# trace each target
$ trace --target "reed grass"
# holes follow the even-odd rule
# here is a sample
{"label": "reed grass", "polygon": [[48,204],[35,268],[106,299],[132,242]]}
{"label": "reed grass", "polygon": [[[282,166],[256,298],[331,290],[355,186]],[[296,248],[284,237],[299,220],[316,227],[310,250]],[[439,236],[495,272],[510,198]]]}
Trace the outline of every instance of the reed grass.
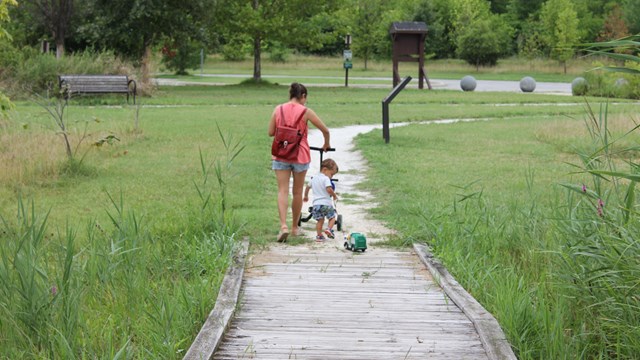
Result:
{"label": "reed grass", "polygon": [[[0,237],[0,331],[0,358],[39,358],[62,359],[89,358],[181,358],[215,302],[215,294],[237,244],[236,237],[238,230],[232,211],[216,205],[224,204],[224,194],[214,187],[208,190],[209,201],[199,211],[203,221],[189,223],[178,237],[153,234],[145,218],[127,207],[124,194],[107,194],[110,204],[107,214],[110,224],[89,221],[83,232],[68,225],[63,232],[51,232],[48,225],[49,213],[37,210],[34,200],[25,204],[19,196],[17,217],[13,218],[0,217],[3,227]],[[213,164],[225,164],[216,171],[217,178],[228,182],[233,160],[242,149],[242,143],[223,138],[231,146],[228,159],[214,157]]]}
{"label": "reed grass", "polygon": [[[588,107],[582,118],[549,119],[533,117],[521,122],[492,120],[480,126],[470,123],[444,127],[430,126],[393,129],[390,144],[379,144],[376,133],[360,136],[357,142],[372,168],[368,180],[369,187],[386,189],[377,196],[383,205],[373,211],[401,232],[400,237],[428,244],[461,284],[498,319],[518,357],[522,359],[607,358],[630,359],[640,352],[637,339],[640,316],[640,298],[636,296],[640,269],[638,258],[640,231],[635,193],[638,133],[634,112],[609,114],[612,110],[605,105]],[[411,163],[395,160],[408,152],[413,153]]]}

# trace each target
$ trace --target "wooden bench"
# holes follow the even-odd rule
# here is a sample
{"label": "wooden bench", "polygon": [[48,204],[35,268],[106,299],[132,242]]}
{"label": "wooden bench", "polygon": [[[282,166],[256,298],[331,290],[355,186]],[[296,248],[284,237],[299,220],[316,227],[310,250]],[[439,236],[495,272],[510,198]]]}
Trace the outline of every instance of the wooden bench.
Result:
{"label": "wooden bench", "polygon": [[133,102],[135,105],[136,91],[136,82],[125,75],[59,75],[59,86],[66,100],[73,94],[93,94],[116,93],[123,93],[127,94],[127,104],[129,101],[129,95],[133,94]]}

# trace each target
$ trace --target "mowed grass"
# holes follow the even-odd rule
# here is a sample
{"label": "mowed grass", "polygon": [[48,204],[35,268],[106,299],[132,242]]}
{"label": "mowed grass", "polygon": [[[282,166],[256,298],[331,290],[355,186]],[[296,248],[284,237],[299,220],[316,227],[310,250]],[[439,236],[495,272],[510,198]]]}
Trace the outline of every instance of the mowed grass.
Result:
{"label": "mowed grass", "polygon": [[[139,98],[140,107],[126,106],[122,97],[79,98],[69,102],[67,123],[74,147],[87,129],[87,136],[78,149],[78,156],[86,154],[79,172],[66,173],[62,140],[46,111],[28,102],[20,102],[12,119],[2,124],[0,155],[6,165],[0,179],[0,214],[5,228],[0,237],[6,245],[0,275],[5,281],[2,334],[2,354],[7,357],[112,357],[123,352],[134,358],[181,358],[210,310],[234,244],[246,235],[257,245],[272,241],[277,231],[276,184],[270,167],[269,140],[265,130],[274,105],[287,100],[287,86],[162,87],[151,97]],[[423,209],[452,203],[451,188],[464,195],[485,186],[484,197],[500,199],[518,198],[527,186],[520,174],[532,173],[546,195],[544,186],[566,173],[562,161],[571,158],[566,150],[582,140],[565,129],[580,128],[584,105],[583,99],[533,94],[471,93],[406,89],[391,103],[392,122],[418,122],[441,119],[483,119],[487,121],[446,125],[412,125],[391,131],[391,144],[385,146],[379,132],[364,137],[374,151],[364,151],[372,165],[371,190],[384,204],[375,214],[414,240],[425,241]],[[334,132],[352,124],[380,124],[381,101],[388,89],[310,88],[309,104]],[[638,106],[627,101],[612,105],[612,112],[634,112]],[[20,274],[33,275],[36,280],[28,292],[20,288]],[[97,147],[90,144],[112,133],[121,140]],[[394,221],[386,211],[410,209],[403,221]],[[237,144],[244,149],[229,163],[229,144]],[[423,197],[437,183],[440,198]],[[24,257],[31,260],[14,267],[12,260]],[[214,176],[216,165],[224,171],[221,181]],[[34,303],[47,311],[28,311]],[[560,127],[570,140],[558,136]],[[416,196],[403,198],[403,190]],[[3,331],[18,325],[19,331]],[[222,215],[220,204],[228,206]]]}
{"label": "mowed grass", "polygon": [[[72,101],[67,110],[69,127],[77,143],[87,125],[89,137],[81,144],[78,154],[87,154],[84,163],[89,170],[86,176],[61,176],[59,169],[64,159],[62,141],[49,116],[42,108],[28,103],[21,104],[12,126],[3,133],[3,155],[9,165],[2,177],[2,208],[4,217],[12,213],[17,194],[27,198],[34,196],[42,209],[52,209],[50,220],[56,223],[85,218],[103,217],[108,193],[123,192],[132,204],[140,204],[140,210],[159,228],[169,227],[184,215],[182,209],[198,196],[192,182],[199,176],[199,151],[203,151],[209,161],[213,161],[222,148],[217,128],[242,140],[247,147],[236,162],[237,179],[230,183],[232,202],[245,219],[247,232],[257,238],[265,235],[275,217],[267,217],[272,211],[273,185],[269,161],[269,139],[266,135],[266,125],[274,105],[287,100],[287,88],[283,86],[254,87],[250,86],[161,88],[153,98],[140,98],[139,133],[134,128],[136,107],[122,105],[122,98],[108,98],[105,106]],[[472,93],[445,91],[406,90],[391,105],[391,117],[393,122],[420,121],[440,119],[524,117],[539,114],[554,117],[563,114],[578,116],[584,111],[584,103],[578,98],[543,95]],[[381,124],[381,100],[388,94],[384,89],[311,88],[309,104],[332,129],[353,124]],[[112,133],[120,139],[111,145],[106,144],[99,148],[89,146],[93,141]],[[496,102],[514,106],[495,106]],[[538,103],[542,105],[518,106]]]}
{"label": "mowed grass", "polygon": [[[595,62],[608,63],[607,59],[592,57],[584,57],[569,61],[566,75],[562,65],[556,61],[545,59],[533,59],[511,58],[499,60],[499,66],[475,68],[461,60],[438,60],[426,59],[425,70],[429,79],[459,79],[470,74],[479,80],[503,80],[518,81],[525,76],[530,76],[540,82],[559,82],[570,83],[575,77],[583,75],[585,71],[594,67]],[[333,84],[337,86],[344,85],[345,72],[341,56],[327,57],[291,54],[284,63],[271,61],[267,53],[262,59],[262,73],[269,81],[284,84],[291,82],[292,78],[308,84]],[[190,76],[175,76],[166,70],[157,76],[161,78],[174,78],[182,80],[207,83],[237,84],[253,76],[253,59],[249,58],[243,61],[231,62],[225,61],[218,55],[212,55],[207,57],[202,69],[193,69]],[[353,61],[353,68],[349,70],[349,84],[355,85],[366,84],[391,85],[392,73],[392,60],[369,59],[365,70],[364,60],[356,57]],[[400,62],[399,67],[400,77],[411,76],[418,79],[418,68],[417,63]],[[222,76],[227,74],[232,76]]]}

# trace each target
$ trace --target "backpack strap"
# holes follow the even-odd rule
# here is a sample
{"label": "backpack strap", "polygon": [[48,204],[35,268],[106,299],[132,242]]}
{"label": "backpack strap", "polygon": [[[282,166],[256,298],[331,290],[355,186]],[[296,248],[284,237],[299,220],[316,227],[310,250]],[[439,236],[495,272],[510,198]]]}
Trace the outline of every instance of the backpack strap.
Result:
{"label": "backpack strap", "polygon": [[[298,124],[302,119],[306,113],[307,109],[306,106],[303,111],[297,119],[293,125],[297,127]],[[278,126],[282,126],[284,123],[284,118],[283,105],[280,105],[280,125]]]}

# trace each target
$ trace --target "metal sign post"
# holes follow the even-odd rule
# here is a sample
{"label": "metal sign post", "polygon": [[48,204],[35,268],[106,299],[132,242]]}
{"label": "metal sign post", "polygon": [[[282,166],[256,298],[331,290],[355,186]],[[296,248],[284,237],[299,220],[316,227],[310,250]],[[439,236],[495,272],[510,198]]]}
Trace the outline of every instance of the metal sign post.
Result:
{"label": "metal sign post", "polygon": [[389,143],[390,139],[389,124],[389,104],[405,87],[412,79],[411,76],[408,76],[390,92],[389,95],[382,100],[382,109],[383,131],[383,138],[385,139],[385,143]]}
{"label": "metal sign post", "polygon": [[348,34],[345,37],[345,49],[343,52],[343,57],[344,61],[343,65],[345,70],[345,87],[348,87],[348,72],[351,67],[352,69],[352,51],[350,50],[351,40],[351,36],[352,35]]}

